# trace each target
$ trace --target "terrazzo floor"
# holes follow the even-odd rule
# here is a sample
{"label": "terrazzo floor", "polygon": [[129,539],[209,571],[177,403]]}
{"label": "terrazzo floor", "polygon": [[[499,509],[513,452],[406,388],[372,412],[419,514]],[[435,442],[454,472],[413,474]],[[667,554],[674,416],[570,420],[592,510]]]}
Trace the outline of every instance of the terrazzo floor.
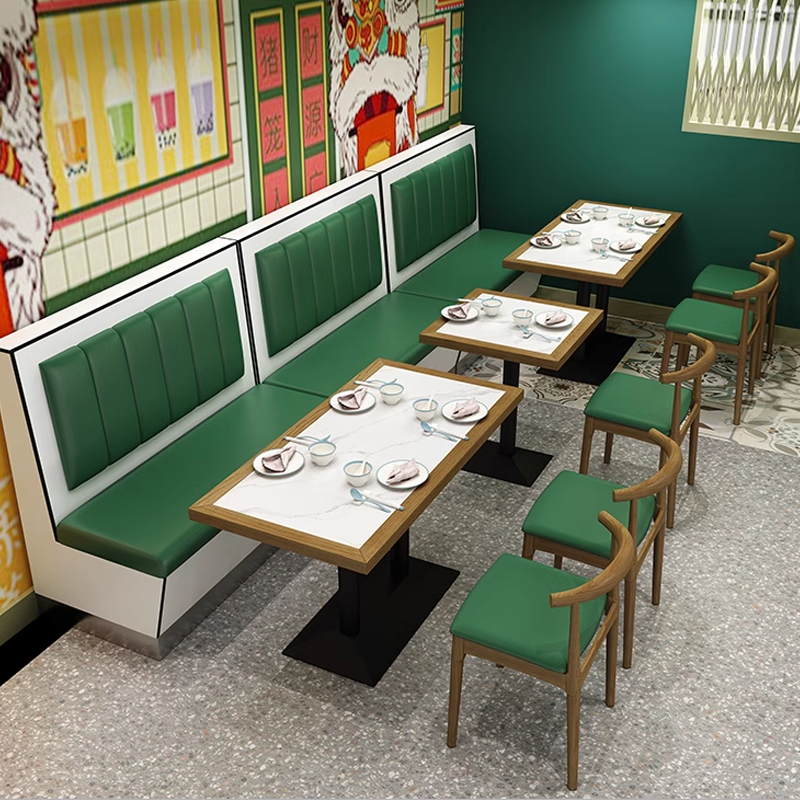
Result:
{"label": "terrazzo floor", "polygon": [[[484,661],[467,659],[458,747],[445,747],[450,637],[447,627],[472,584],[502,551],[520,552],[522,522],[532,501],[560,469],[577,467],[582,424],[581,410],[528,397],[519,412],[519,444],[556,454],[532,489],[460,473],[411,529],[411,553],[458,568],[462,574],[376,688],[365,687],[281,656],[281,650],[335,589],[335,568],[286,552],[277,552],[164,660],[159,663],[73,629],[0,688],[0,796],[11,798],[54,797],[335,797],[358,798],[405,797],[800,798],[800,671],[800,607],[795,556],[800,495],[800,459],[709,437],[701,438],[697,486],[680,485],[676,526],[667,536],[662,606],[655,608],[648,602],[649,562],[640,580],[633,669],[619,671],[616,708],[604,706],[602,658],[593,668],[583,693],[579,789],[573,794],[566,789],[565,697],[557,689]],[[612,464],[601,465],[601,441],[595,443],[590,473],[630,484],[654,471],[653,446],[624,439],[616,442]]]}

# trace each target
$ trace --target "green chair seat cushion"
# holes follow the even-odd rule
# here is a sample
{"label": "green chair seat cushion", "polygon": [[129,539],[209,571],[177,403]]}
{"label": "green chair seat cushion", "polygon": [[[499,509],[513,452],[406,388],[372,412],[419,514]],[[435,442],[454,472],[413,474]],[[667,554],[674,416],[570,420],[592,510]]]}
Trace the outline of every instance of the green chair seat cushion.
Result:
{"label": "green chair seat cushion", "polygon": [[[713,341],[737,345],[740,338],[742,319],[742,312],[741,308],[693,298],[688,298],[681,301],[670,314],[665,325],[667,330],[685,334],[690,332]],[[748,331],[752,329],[754,321],[754,314],[749,311]]]}
{"label": "green chair seat cushion", "polygon": [[157,577],[167,576],[215,536],[217,529],[189,520],[187,508],[258,452],[320,402],[315,396],[260,384],[248,391],[66,517],[57,525],[57,538],[61,543]]}
{"label": "green chair seat cushion", "polygon": [[527,240],[529,235],[496,230],[485,229],[477,232],[396,288],[399,292],[437,298],[446,302],[453,302],[475,288],[483,288],[494,291],[501,291],[519,276],[519,272],[503,268],[502,260]]}
{"label": "green chair seat cushion", "polygon": [[697,276],[692,286],[692,292],[721,297],[730,298],[734,292],[750,288],[756,284],[760,278],[759,274],[749,270],[730,267],[715,264],[711,264],[704,268]]}
{"label": "green chair seat cushion", "polygon": [[[613,502],[613,491],[624,487],[619,484],[570,471],[561,471],[547,486],[531,508],[522,526],[525,533],[557,542],[606,558],[611,558],[611,534],[597,519],[599,512],[604,509],[627,527],[629,523],[630,502]],[[637,504],[637,544],[641,542],[649,529],[655,512],[655,496],[640,499]]]}
{"label": "green chair seat cushion", "polygon": [[[566,672],[567,665],[570,607],[550,608],[550,594],[575,588],[588,582],[584,578],[540,563],[509,554],[503,554],[481,577],[463,603],[450,628],[451,634],[561,673]],[[606,594],[580,605],[580,640],[581,652],[587,647],[597,630],[603,616]]]}
{"label": "green chair seat cushion", "polygon": [[[584,412],[586,416],[643,430],[655,429],[665,434],[670,434],[674,393],[674,386],[644,377],[618,372],[614,372],[600,384],[586,405]],[[688,412],[692,399],[692,393],[690,389],[683,387],[680,395],[681,403],[680,418],[684,418]]]}
{"label": "green chair seat cushion", "polygon": [[265,383],[281,386],[327,397],[337,391],[356,374],[379,357],[406,363],[416,363],[431,351],[431,346],[420,344],[419,333],[439,317],[442,305],[440,300],[392,292],[379,300],[267,377]]}

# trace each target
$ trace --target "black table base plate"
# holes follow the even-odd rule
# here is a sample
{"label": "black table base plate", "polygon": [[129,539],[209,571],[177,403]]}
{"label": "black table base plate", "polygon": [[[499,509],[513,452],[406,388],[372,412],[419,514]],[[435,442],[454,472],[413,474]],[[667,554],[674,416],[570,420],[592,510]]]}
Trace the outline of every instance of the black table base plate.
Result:
{"label": "black table base plate", "polygon": [[[362,618],[359,632],[353,637],[340,632],[338,591],[283,651],[284,655],[374,687],[385,673],[458,576],[457,570],[410,557],[408,574],[387,598],[376,602],[368,602],[369,587],[363,592],[361,607]],[[384,584],[383,574],[360,576],[367,583],[371,579]],[[372,572],[382,573],[381,568]]]}
{"label": "black table base plate", "polygon": [[634,338],[606,332],[592,334],[586,342],[558,371],[540,368],[539,374],[595,385],[599,385],[617,366],[635,341]]}
{"label": "black table base plate", "polygon": [[463,468],[468,472],[494,478],[519,485],[531,486],[553,457],[550,455],[517,447],[511,456],[501,454],[499,443],[491,440],[484,443],[480,449]]}

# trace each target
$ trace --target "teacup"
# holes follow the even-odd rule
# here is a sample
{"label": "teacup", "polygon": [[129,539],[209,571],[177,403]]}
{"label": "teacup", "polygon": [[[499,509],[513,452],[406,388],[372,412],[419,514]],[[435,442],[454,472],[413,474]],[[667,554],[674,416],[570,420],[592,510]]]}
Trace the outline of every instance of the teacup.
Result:
{"label": "teacup", "polygon": [[624,212],[619,214],[618,218],[619,220],[619,224],[624,227],[628,227],[632,226],[635,220],[635,215],[631,212]]}
{"label": "teacup", "polygon": [[608,213],[608,208],[604,206],[596,206],[592,209],[592,213],[595,220],[602,220],[606,218]]}
{"label": "teacup", "polygon": [[578,243],[581,236],[581,232],[576,230],[569,230],[563,232],[563,236],[566,243],[573,245]]}
{"label": "teacup", "polygon": [[609,244],[609,240],[605,238],[601,237],[596,237],[591,240],[592,247],[594,251],[600,252],[606,250]]}
{"label": "teacup", "polygon": [[530,324],[533,314],[532,310],[528,309],[524,309],[517,309],[512,312],[512,316],[517,326],[521,327]]}
{"label": "teacup", "polygon": [[335,455],[336,449],[336,445],[331,442],[316,442],[307,449],[313,463],[319,466],[325,466],[331,462]]}
{"label": "teacup", "polygon": [[422,421],[429,421],[435,417],[438,406],[438,402],[429,398],[422,398],[414,401],[413,405],[414,411],[418,419]]}
{"label": "teacup", "polygon": [[496,298],[487,298],[482,301],[482,307],[487,316],[493,317],[498,315],[503,300]]}
{"label": "teacup", "polygon": [[404,387],[398,383],[392,383],[381,386],[379,390],[384,403],[391,405],[398,403],[404,391]]}
{"label": "teacup", "polygon": [[370,479],[373,468],[371,463],[359,460],[349,462],[345,464],[343,470],[348,483],[353,486],[358,487],[365,485]]}

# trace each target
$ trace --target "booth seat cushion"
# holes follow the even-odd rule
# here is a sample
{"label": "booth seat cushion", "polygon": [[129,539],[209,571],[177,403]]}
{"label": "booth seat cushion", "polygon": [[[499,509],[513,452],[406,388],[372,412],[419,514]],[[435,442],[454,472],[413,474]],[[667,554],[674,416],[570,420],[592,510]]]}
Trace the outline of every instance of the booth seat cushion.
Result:
{"label": "booth seat cushion", "polygon": [[57,527],[57,538],[61,543],[157,577],[167,576],[215,536],[218,530],[188,519],[188,507],[318,404],[318,399],[310,395],[271,386],[258,385],[247,392],[69,515]]}
{"label": "booth seat cushion", "polygon": [[416,363],[433,349],[419,342],[419,333],[439,316],[443,304],[438,299],[393,293],[384,297],[268,376],[265,382],[326,397],[334,393],[352,377],[379,357],[409,363]]}
{"label": "booth seat cushion", "polygon": [[478,287],[500,292],[521,274],[517,271],[502,268],[502,260],[527,240],[529,236],[518,233],[488,229],[477,232],[395,289],[400,292],[436,298],[446,302],[452,302]]}

